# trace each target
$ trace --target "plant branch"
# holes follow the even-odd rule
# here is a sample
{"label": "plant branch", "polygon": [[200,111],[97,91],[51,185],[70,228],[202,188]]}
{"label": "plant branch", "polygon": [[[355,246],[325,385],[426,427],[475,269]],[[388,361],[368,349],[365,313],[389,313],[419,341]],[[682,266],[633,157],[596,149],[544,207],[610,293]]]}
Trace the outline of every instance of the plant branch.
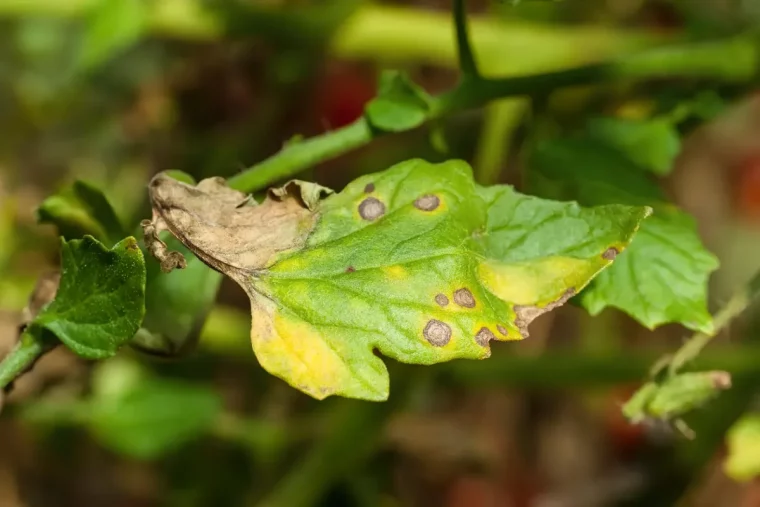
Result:
{"label": "plant branch", "polygon": [[465,0],[453,0],[453,14],[460,68],[463,78],[479,78],[480,74],[477,67],[470,40],[468,29]]}
{"label": "plant branch", "polygon": [[[509,97],[544,94],[562,87],[584,85],[623,79],[686,78],[703,78],[735,82],[750,79],[756,75],[759,60],[757,42],[750,34],[724,40],[668,47],[651,50],[607,62],[540,74],[496,79],[464,79],[456,88],[433,99],[427,119],[434,120],[463,110],[480,107],[494,100]],[[231,178],[229,182],[232,187],[243,192],[251,192],[265,188],[279,180],[291,177],[316,164],[333,158],[369,143],[374,138],[384,133],[371,129],[366,119],[362,117],[350,125],[304,141],[289,144],[278,153]]]}
{"label": "plant branch", "polygon": [[668,371],[670,375],[674,375],[688,363],[697,357],[700,353],[725,326],[744,311],[760,294],[760,270],[751,279],[734,294],[728,302],[714,317],[714,328],[712,333],[696,333],[686,342],[682,345],[669,361]]}
{"label": "plant branch", "polygon": [[16,345],[9,354],[0,361],[0,389],[5,389],[19,376],[29,369],[34,363],[38,359],[51,348],[50,345],[29,332],[24,332]]}

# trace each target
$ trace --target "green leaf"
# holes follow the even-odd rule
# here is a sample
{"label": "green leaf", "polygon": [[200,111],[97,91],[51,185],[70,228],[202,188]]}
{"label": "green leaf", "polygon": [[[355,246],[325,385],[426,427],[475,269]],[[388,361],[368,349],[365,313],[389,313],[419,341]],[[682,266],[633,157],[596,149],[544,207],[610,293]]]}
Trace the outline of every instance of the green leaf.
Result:
{"label": "green leaf", "polygon": [[675,159],[681,148],[680,136],[677,129],[668,119],[660,118],[641,120],[628,119],[611,117],[602,117],[590,120],[587,126],[589,134],[603,142],[622,151],[633,162],[657,175],[663,176],[668,174],[672,171]]}
{"label": "green leaf", "polygon": [[91,404],[88,425],[93,434],[102,444],[119,453],[140,459],[154,459],[183,445],[207,432],[221,412],[222,404],[218,394],[211,388],[165,379],[151,379],[144,381],[120,396],[99,400]]}
{"label": "green leaf", "polygon": [[49,223],[57,226],[60,235],[67,239],[74,239],[89,235],[110,246],[115,244],[127,235],[125,230],[115,212],[102,191],[93,185],[84,181],[76,180],[71,187],[65,189],[60,193],[47,198],[36,211],[39,223]]}
{"label": "green leaf", "polygon": [[525,338],[530,321],[565,302],[612,262],[610,252],[624,250],[649,208],[614,205],[588,210],[571,203],[557,203],[520,195],[509,187],[482,188],[473,183],[471,167],[458,160],[437,165],[415,159],[353,181],[344,191],[326,198],[310,211],[295,192],[272,191],[262,204],[251,203],[244,195],[228,188],[218,179],[207,179],[195,188],[159,174],[149,186],[157,220],[150,227],[169,227],[198,257],[238,282],[251,297],[253,348],[263,368],[317,399],[335,395],[380,401],[388,397],[389,379],[385,364],[373,351],[406,363],[431,364],[458,358],[481,359],[490,356],[490,340],[517,340]]}
{"label": "green leaf", "polygon": [[749,481],[760,476],[760,413],[747,413],[736,422],[727,433],[727,440],[728,454],[724,466],[726,474],[735,480],[744,482]]}
{"label": "green leaf", "polygon": [[425,91],[410,80],[406,75],[396,71],[385,71],[381,76],[377,97],[370,101],[366,107],[366,116],[372,126],[382,131],[391,132],[399,132],[411,129],[424,123],[430,110],[430,97]]}
{"label": "green leaf", "polygon": [[85,21],[85,29],[79,59],[79,67],[86,70],[94,68],[137,41],[143,34],[147,27],[147,6],[144,0],[98,0],[93,7]]}
{"label": "green leaf", "polygon": [[594,316],[609,306],[621,309],[650,329],[665,323],[679,322],[691,329],[706,332],[712,330],[712,318],[707,309],[707,284],[709,276],[719,265],[715,256],[706,250],[700,241],[694,221],[690,216],[665,202],[664,196],[656,184],[645,172],[615,149],[589,138],[565,138],[545,141],[537,145],[529,159],[528,188],[533,194],[556,199],[574,199],[585,205],[597,205],[612,202],[652,206],[655,211],[653,216],[643,224],[635,240],[610,269],[601,274],[580,297],[580,302]]}
{"label": "green leaf", "polygon": [[118,348],[131,339],[139,327],[144,314],[145,265],[143,256],[134,237],[127,237],[109,250],[92,237],[87,236],[83,239],[62,242],[62,273],[59,287],[54,300],[39,313],[28,327],[32,333],[51,332],[69,348],[80,356],[89,359],[99,359],[112,356]]}
{"label": "green leaf", "polygon": [[165,233],[160,237],[173,250],[182,252],[188,260],[186,269],[166,273],[162,272],[159,263],[150,257],[146,262],[147,276],[145,301],[146,311],[142,326],[138,331],[130,345],[145,353],[164,356],[176,356],[187,352],[196,345],[200,329],[216,299],[222,276],[219,272],[212,270],[169,234]]}

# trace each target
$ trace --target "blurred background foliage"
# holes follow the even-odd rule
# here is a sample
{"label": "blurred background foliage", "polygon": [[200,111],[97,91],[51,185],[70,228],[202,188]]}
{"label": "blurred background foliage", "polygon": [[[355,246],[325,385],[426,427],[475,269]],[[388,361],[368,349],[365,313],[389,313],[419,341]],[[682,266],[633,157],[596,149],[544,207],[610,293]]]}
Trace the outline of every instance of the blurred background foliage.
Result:
{"label": "blurred background foliage", "polygon": [[[698,362],[701,369],[724,369],[733,373],[734,388],[688,419],[699,438],[689,442],[659,427],[629,426],[619,410],[660,354],[677,348],[689,332],[672,324],[649,331],[612,308],[594,317],[571,305],[538,319],[527,342],[496,345],[491,360],[419,367],[391,364],[392,398],[382,405],[339,399],[315,402],[262,371],[250,350],[248,301],[238,286],[191,262],[187,272],[168,275],[148,294],[146,327],[184,355],[179,361],[146,356],[131,349],[98,364],[84,362],[63,349],[52,351],[14,385],[0,417],[0,505],[5,506],[428,506],[760,506],[760,421],[754,413],[760,379],[757,307],[751,307]],[[448,0],[240,0],[1,0],[0,5],[0,353],[16,340],[19,314],[40,275],[59,265],[58,230],[38,223],[50,212],[113,243],[107,224],[87,224],[80,211],[93,205],[71,186],[77,178],[103,190],[123,225],[136,234],[138,221],[150,215],[145,184],[158,170],[179,169],[198,179],[214,175],[228,177],[280,150],[284,143],[339,128],[360,117],[383,68],[403,69],[429,93],[440,93],[456,83],[458,66]],[[377,139],[367,146],[305,171],[299,176],[338,189],[357,176],[412,157],[440,160],[458,157],[472,162],[479,182],[523,185],[526,151],[536,139],[585,128],[590,136],[605,139],[661,177],[664,192],[697,219],[703,241],[722,261],[711,281],[711,309],[721,303],[760,266],[760,101],[757,91],[759,3],[749,0],[644,0],[470,1],[472,39],[482,71],[489,76],[521,75],[576,67],[671,42],[687,43],[736,36],[735,53],[716,53],[715,76],[604,83],[561,89],[531,103],[521,98],[501,100],[406,133]],[[182,346],[187,335],[199,338],[198,348]],[[148,278],[159,271],[150,260]]]}

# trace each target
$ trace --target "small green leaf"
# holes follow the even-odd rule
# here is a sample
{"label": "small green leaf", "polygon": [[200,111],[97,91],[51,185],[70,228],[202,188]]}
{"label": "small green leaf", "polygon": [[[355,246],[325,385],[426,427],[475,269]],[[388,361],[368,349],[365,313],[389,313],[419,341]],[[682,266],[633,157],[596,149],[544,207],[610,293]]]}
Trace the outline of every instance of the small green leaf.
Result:
{"label": "small green leaf", "polygon": [[98,188],[91,184],[77,179],[71,187],[65,189],[58,194],[47,198],[36,211],[39,223],[49,223],[57,226],[60,235],[67,239],[75,239],[90,235],[110,246],[115,244],[127,235],[125,230],[115,212],[105,196]]}
{"label": "small green leaf", "polygon": [[622,408],[623,415],[633,424],[637,424],[647,421],[663,421],[676,427],[688,436],[693,434],[681,417],[702,406],[721,392],[731,387],[731,377],[729,373],[722,371],[708,371],[678,374],[669,376],[660,381],[650,381],[643,385],[626,403]]}
{"label": "small green leaf", "polygon": [[386,71],[381,76],[378,94],[366,107],[366,116],[372,126],[382,131],[391,132],[398,132],[408,130],[423,124],[427,118],[430,107],[430,97],[425,91],[410,80],[406,75],[396,71]]}
{"label": "small green leaf", "polygon": [[60,284],[55,299],[38,314],[29,326],[32,333],[47,331],[52,333],[76,354],[88,359],[100,359],[113,355],[117,349],[133,337],[139,327],[144,315],[145,266],[143,256],[134,237],[124,239],[109,250],[92,237],[87,236],[83,239],[62,242],[62,271]]}
{"label": "small green leaf", "polygon": [[745,482],[760,477],[760,413],[745,413],[731,428],[727,434],[728,455],[725,462],[724,467],[726,474],[735,480]]}
{"label": "small green leaf", "polygon": [[655,119],[638,120],[609,117],[603,117],[590,120],[587,125],[589,134],[603,142],[624,152],[627,157],[635,163],[657,175],[663,176],[669,174],[673,168],[674,161],[681,148],[680,136],[674,125],[666,119],[654,118]]}
{"label": "small green leaf", "polygon": [[183,445],[207,432],[221,412],[222,404],[218,394],[211,388],[165,379],[152,379],[143,381],[128,392],[118,397],[99,400],[91,405],[88,424],[95,437],[104,445],[119,453],[139,459],[154,459]]}
{"label": "small green leaf", "polygon": [[138,331],[130,345],[145,353],[164,356],[177,356],[189,351],[197,342],[202,325],[216,298],[222,278],[221,274],[211,269],[193,255],[180,243],[165,231],[160,237],[173,250],[182,252],[187,257],[187,265],[185,269],[166,273],[162,272],[156,259],[148,258],[146,262],[147,276],[145,303],[146,311],[142,326]]}
{"label": "small green leaf", "polygon": [[149,228],[169,227],[196,255],[240,284],[251,298],[253,348],[263,368],[317,399],[335,395],[380,401],[388,397],[389,379],[384,363],[373,351],[406,363],[431,364],[458,358],[482,359],[489,356],[491,340],[518,340],[528,336],[527,325],[540,315],[566,302],[613,261],[610,253],[624,250],[641,221],[650,213],[649,208],[614,205],[591,209],[524,196],[505,186],[482,188],[473,183],[471,167],[460,161],[434,164],[415,159],[395,166],[385,172],[363,176],[309,210],[294,192],[276,190],[261,204],[249,203],[242,194],[226,187],[217,179],[202,180],[195,188],[159,174],[149,186],[156,220]]}
{"label": "small green leaf", "polygon": [[144,0],[98,0],[93,6],[85,21],[85,29],[79,59],[79,67],[86,70],[96,67],[116,54],[136,42],[143,34],[147,27],[147,6]]}
{"label": "small green leaf", "polygon": [[534,149],[529,162],[528,187],[533,194],[556,199],[574,199],[588,206],[617,202],[626,204],[651,205],[655,214],[643,224],[635,240],[610,269],[601,274],[581,296],[580,302],[594,315],[609,306],[621,309],[650,329],[669,322],[679,322],[691,329],[706,332],[712,330],[712,318],[707,309],[707,284],[709,276],[719,265],[715,256],[706,250],[699,239],[694,221],[690,216],[667,203],[656,183],[642,170],[619,151],[593,139],[583,138],[545,140]]}

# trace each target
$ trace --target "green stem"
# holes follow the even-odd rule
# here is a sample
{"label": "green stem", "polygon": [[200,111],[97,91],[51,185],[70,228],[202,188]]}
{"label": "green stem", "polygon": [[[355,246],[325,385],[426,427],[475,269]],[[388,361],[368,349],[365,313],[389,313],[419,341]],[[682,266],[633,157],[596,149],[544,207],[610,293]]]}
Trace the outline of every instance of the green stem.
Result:
{"label": "green stem", "polygon": [[[725,40],[655,49],[608,62],[541,74],[497,79],[465,79],[453,90],[433,99],[427,120],[437,119],[463,110],[480,107],[494,100],[508,97],[544,94],[563,87],[592,84],[619,79],[690,78],[705,78],[732,81],[746,80],[757,74],[758,48],[753,37],[746,35]],[[367,144],[383,132],[373,131],[365,118],[361,118],[351,125],[286,147],[277,154],[231,178],[230,185],[243,192],[252,192],[266,187],[279,180],[291,177],[313,165],[330,159]]]}
{"label": "green stem", "polygon": [[700,353],[725,326],[744,311],[760,294],[760,270],[750,280],[736,292],[728,302],[714,317],[714,328],[712,333],[697,333],[681,346],[669,362],[668,370],[670,375],[674,375],[689,362],[696,358]]}
{"label": "green stem", "polygon": [[469,36],[466,11],[465,0],[454,0],[453,5],[453,15],[456,34],[457,47],[459,58],[460,70],[464,78],[478,78],[480,74],[478,70]]}
{"label": "green stem", "polygon": [[16,345],[11,351],[0,363],[0,389],[4,389],[19,376],[25,372],[33,363],[49,349],[49,345],[36,337],[30,333],[24,332]]}

